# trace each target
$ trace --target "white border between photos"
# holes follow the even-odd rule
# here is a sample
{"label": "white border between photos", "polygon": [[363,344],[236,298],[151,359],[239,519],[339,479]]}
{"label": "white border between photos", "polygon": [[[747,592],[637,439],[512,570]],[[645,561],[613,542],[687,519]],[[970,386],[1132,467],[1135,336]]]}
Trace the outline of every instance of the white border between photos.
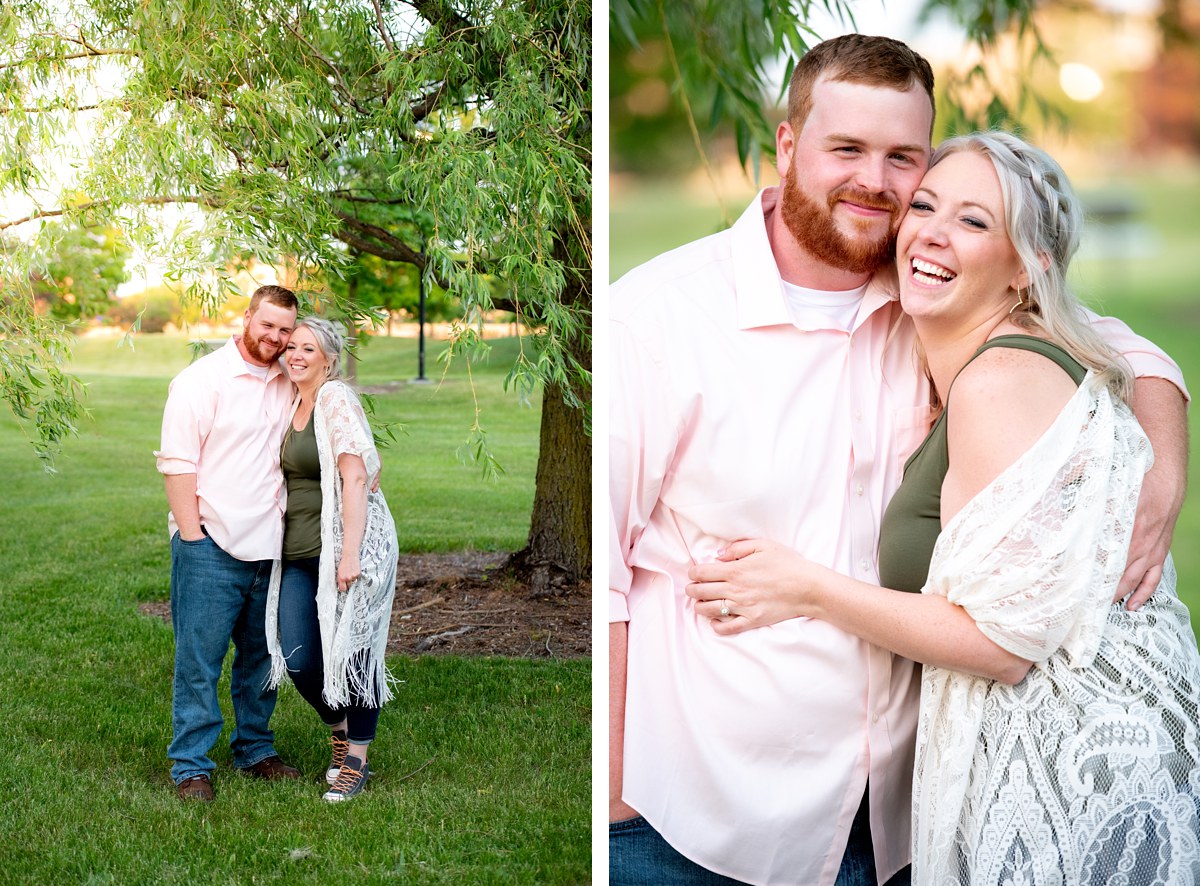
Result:
{"label": "white border between photos", "polygon": [[592,96],[592,514],[592,829],[592,883],[608,883],[608,624],[607,564],[608,536],[608,394],[607,299],[609,276],[609,19],[607,5],[592,11],[593,56]]}

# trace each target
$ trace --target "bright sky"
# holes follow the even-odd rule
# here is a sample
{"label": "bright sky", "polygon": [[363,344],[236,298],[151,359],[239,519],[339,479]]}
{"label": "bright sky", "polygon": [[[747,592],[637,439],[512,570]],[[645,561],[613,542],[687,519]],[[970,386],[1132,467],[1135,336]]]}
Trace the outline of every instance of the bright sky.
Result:
{"label": "bright sky", "polygon": [[[856,19],[857,29],[828,15],[815,5],[809,21],[824,40],[857,30],[861,33],[894,37],[909,43],[933,62],[956,55],[963,40],[963,32],[942,12],[935,13],[927,24],[918,27],[917,18],[924,0],[863,0],[851,4]],[[1097,0],[1097,6],[1115,11],[1145,13],[1154,11],[1161,5],[1160,0]]]}
{"label": "bright sky", "polygon": [[857,28],[826,14],[823,9],[814,8],[810,23],[822,38],[826,39],[855,31],[866,34],[889,36],[908,42],[927,57],[954,53],[962,40],[962,30],[950,24],[940,12],[928,25],[918,27],[916,20],[922,4],[920,0],[864,0],[852,5]]}

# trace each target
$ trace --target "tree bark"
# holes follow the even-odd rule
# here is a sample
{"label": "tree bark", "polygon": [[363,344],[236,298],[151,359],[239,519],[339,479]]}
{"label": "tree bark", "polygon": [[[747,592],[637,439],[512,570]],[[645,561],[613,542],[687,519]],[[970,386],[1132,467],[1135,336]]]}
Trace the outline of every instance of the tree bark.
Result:
{"label": "tree bark", "polygon": [[538,465],[536,475],[536,488],[527,548],[515,556],[514,564],[529,571],[535,592],[549,593],[562,582],[581,582],[591,574],[591,490],[592,450],[591,439],[585,427],[583,411],[566,406],[561,391],[548,387],[543,398]]}
{"label": "tree bark", "polygon": [[[556,385],[547,385],[543,392],[538,462],[529,536],[526,548],[512,557],[510,565],[527,576],[536,594],[557,593],[562,584],[585,582],[590,576],[592,561],[592,441],[584,410],[568,405],[564,390]],[[580,281],[563,293],[564,301],[590,305],[590,286]],[[590,370],[590,337],[590,333],[582,339],[568,345],[580,364]],[[590,402],[591,393],[590,389],[575,391],[580,401]]]}

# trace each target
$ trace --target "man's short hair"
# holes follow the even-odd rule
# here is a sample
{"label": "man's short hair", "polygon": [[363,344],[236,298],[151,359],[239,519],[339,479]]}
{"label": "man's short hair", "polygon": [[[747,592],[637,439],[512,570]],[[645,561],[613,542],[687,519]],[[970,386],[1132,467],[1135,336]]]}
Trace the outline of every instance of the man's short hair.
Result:
{"label": "man's short hair", "polygon": [[800,131],[812,107],[812,89],[821,78],[905,91],[917,85],[922,86],[929,98],[931,107],[935,112],[934,75],[929,62],[903,42],[888,37],[849,34],[824,41],[811,48],[797,63],[790,80],[788,100],[788,121],[795,130]]}
{"label": "man's short hair", "polygon": [[265,285],[259,287],[252,295],[248,309],[250,316],[254,314],[263,300],[285,309],[298,310],[298,300],[293,292],[287,288],[275,285]]}

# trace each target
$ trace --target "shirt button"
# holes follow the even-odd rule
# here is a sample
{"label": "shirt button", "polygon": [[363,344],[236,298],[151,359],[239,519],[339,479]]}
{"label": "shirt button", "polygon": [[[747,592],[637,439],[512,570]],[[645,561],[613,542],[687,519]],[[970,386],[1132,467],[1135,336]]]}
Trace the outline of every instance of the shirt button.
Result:
{"label": "shirt button", "polygon": [[864,559],[860,559],[859,564],[860,568],[865,571],[869,568],[869,563]]}
{"label": "shirt button", "polygon": [[861,483],[856,486],[856,494],[861,497],[864,493],[864,488]]}
{"label": "shirt button", "polygon": [[856,411],[855,414],[855,420],[857,421],[861,421],[862,419],[862,415],[861,411]]}
{"label": "shirt button", "polygon": [[880,718],[879,714],[874,714],[872,717],[872,722],[877,724],[878,723]]}

